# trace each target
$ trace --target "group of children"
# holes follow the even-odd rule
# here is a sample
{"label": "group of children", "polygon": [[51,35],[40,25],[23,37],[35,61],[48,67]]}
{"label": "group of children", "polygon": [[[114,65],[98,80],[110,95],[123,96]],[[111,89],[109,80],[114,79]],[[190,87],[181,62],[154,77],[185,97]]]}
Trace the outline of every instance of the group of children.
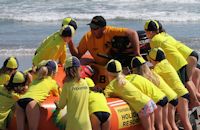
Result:
{"label": "group of children", "polygon": [[31,70],[32,74],[28,72],[22,72],[17,70],[18,66],[17,58],[13,57],[8,57],[3,64],[3,66],[0,70],[0,78],[3,79],[0,83],[1,90],[0,91],[1,106],[0,109],[0,129],[5,130],[8,126],[9,120],[12,115],[12,114],[15,110],[16,115],[17,127],[17,129],[21,130],[25,129],[25,123],[27,119],[28,124],[28,128],[32,130],[37,130],[40,117],[40,104],[49,96],[50,92],[56,96],[60,95],[59,94],[59,91],[58,86],[56,82],[53,78],[55,74],[58,67],[56,62],[52,60],[44,61],[41,62],[35,69]]}
{"label": "group of children", "polygon": [[[134,57],[131,62],[131,74],[123,75],[123,69],[120,62],[113,59],[108,62],[106,66],[108,74],[109,83],[103,91],[99,92],[91,78],[92,75],[81,76],[83,70],[79,59],[74,56],[66,58],[66,46],[65,42],[69,42],[78,26],[72,19],[68,18],[64,20],[60,31],[56,32],[42,42],[41,46],[37,49],[33,61],[33,69],[24,73],[17,70],[18,66],[18,60],[14,57],[10,57],[6,59],[0,71],[0,129],[6,129],[9,118],[12,114],[13,110],[15,110],[17,121],[17,130],[24,130],[26,119],[30,130],[37,130],[40,117],[40,105],[51,93],[56,96],[60,96],[60,100],[56,104],[58,110],[62,109],[67,105],[67,121],[66,130],[110,130],[110,126],[111,112],[107,104],[106,97],[117,97],[122,99],[127,102],[132,109],[137,112],[144,130],[178,130],[175,120],[175,112],[178,112],[181,121],[185,130],[192,130],[188,115],[188,103],[192,101],[194,106],[199,106],[199,96],[195,91],[195,86],[192,79],[195,72],[198,56],[195,52],[175,39],[164,31],[163,27],[158,21],[152,20],[148,20],[145,24],[144,28],[146,32],[147,37],[151,39],[150,44],[151,49],[146,57],[152,65],[150,69],[145,60],[140,56]],[[55,60],[59,59],[59,63],[63,65],[66,76],[61,92],[56,82],[53,78],[58,70],[58,66]],[[92,68],[87,69],[92,73]],[[50,50],[46,51],[47,47]]]}

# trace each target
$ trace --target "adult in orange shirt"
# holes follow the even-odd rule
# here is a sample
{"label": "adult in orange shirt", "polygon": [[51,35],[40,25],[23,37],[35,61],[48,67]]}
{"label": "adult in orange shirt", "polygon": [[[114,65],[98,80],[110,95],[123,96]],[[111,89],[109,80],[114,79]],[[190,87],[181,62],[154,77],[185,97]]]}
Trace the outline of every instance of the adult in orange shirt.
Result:
{"label": "adult in orange shirt", "polygon": [[88,50],[93,57],[95,62],[100,65],[106,65],[106,64],[108,61],[108,59],[98,56],[98,54],[103,54],[110,55],[112,46],[110,45],[111,41],[114,36],[127,36],[129,39],[130,43],[134,50],[133,51],[134,54],[136,55],[140,55],[139,44],[139,40],[138,35],[136,31],[125,28],[116,27],[108,26],[106,24],[106,20],[101,16],[95,16],[89,24],[91,30],[86,33],[82,38],[77,48],[74,45],[72,41],[69,43],[68,43],[71,54],[79,58],[81,58]]}

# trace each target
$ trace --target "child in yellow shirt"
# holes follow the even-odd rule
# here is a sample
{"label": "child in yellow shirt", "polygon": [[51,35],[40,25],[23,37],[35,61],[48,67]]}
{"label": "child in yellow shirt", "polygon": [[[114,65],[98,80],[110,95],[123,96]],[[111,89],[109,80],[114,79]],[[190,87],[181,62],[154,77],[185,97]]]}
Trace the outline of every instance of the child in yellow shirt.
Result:
{"label": "child in yellow shirt", "polygon": [[166,82],[177,94],[178,96],[178,101],[177,110],[180,116],[180,119],[182,122],[184,129],[191,130],[193,130],[192,129],[188,116],[188,110],[189,94],[188,90],[185,88],[180,79],[176,71],[168,61],[169,60],[165,59],[165,55],[164,51],[160,48],[154,48],[150,50],[148,57],[153,65],[153,67],[154,71],[158,73]]}
{"label": "child in yellow shirt", "polygon": [[87,83],[85,79],[80,78],[80,63],[79,59],[73,56],[68,58],[67,59],[65,63],[65,72],[67,76],[65,80],[65,81],[62,92],[61,91],[60,99],[57,105],[57,109],[63,109],[66,105],[67,107],[67,115],[66,119],[67,121],[66,130],[92,130],[89,115],[88,105],[89,97],[89,88]]}
{"label": "child in yellow shirt", "polygon": [[110,60],[107,64],[107,68],[109,80],[110,82],[106,87],[104,91],[106,97],[118,97],[122,99],[128,103],[132,109],[136,111],[138,114],[141,122],[145,130],[150,130],[154,129],[154,122],[152,121],[154,112],[155,109],[157,108],[155,103],[148,96],[144,94],[126,79],[124,75],[122,75],[122,67],[120,62],[116,60]]}

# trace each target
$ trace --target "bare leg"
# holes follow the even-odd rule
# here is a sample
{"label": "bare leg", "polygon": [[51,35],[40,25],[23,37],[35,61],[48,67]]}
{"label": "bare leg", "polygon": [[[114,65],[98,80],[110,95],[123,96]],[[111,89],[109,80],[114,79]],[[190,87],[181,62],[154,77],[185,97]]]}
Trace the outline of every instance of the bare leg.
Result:
{"label": "bare leg", "polygon": [[38,126],[40,118],[40,107],[36,101],[34,100],[30,102],[29,102],[26,108],[26,113],[29,126],[29,130],[37,130],[38,128]]}
{"label": "bare leg", "polygon": [[154,123],[155,125],[155,118],[154,114],[152,114],[150,115],[151,123],[151,129],[154,130],[155,130]]}
{"label": "bare leg", "polygon": [[110,120],[111,116],[107,119],[107,121],[103,123],[101,128],[103,128],[100,130],[110,130],[111,126]]}
{"label": "bare leg", "polygon": [[200,70],[197,68],[195,68],[195,70],[192,76],[192,80],[195,85],[195,86],[197,90],[196,93],[197,91],[197,97],[200,102]]}
{"label": "bare leg", "polygon": [[162,115],[162,107],[158,105],[157,104],[157,108],[154,113],[155,115],[155,121],[156,129],[161,130],[163,130],[163,126]]}
{"label": "bare leg", "polygon": [[154,124],[151,124],[151,120],[150,115],[155,113],[152,113],[147,116],[140,116],[140,113],[139,116],[140,120],[142,125],[145,130],[152,130],[152,125]]}
{"label": "bare leg", "polygon": [[180,116],[180,119],[182,123],[185,130],[192,130],[192,127],[189,120],[188,113],[188,103],[187,99],[181,97],[178,99],[178,103],[179,102],[177,106],[177,110]]}
{"label": "bare leg", "polygon": [[200,102],[198,101],[196,88],[194,82],[192,81],[192,77],[194,74],[197,63],[197,59],[193,56],[189,56],[187,59],[188,64],[187,64],[186,68],[188,79],[189,77],[189,80],[186,84],[186,86],[190,94],[190,102],[191,100],[190,107],[192,108],[198,106],[200,106]]}
{"label": "bare leg", "polygon": [[163,120],[163,124],[164,130],[172,130],[172,129],[169,123],[168,118],[168,104],[166,105],[162,108]]}
{"label": "bare leg", "polygon": [[17,126],[17,130],[24,130],[25,122],[25,115],[24,111],[18,104],[17,102],[16,107],[16,118]]}
{"label": "bare leg", "polygon": [[173,105],[169,104],[168,107],[168,116],[169,122],[172,128],[172,130],[178,130],[178,129],[175,122],[175,111],[176,109]]}
{"label": "bare leg", "polygon": [[188,89],[190,96],[190,102],[191,100],[190,105],[191,108],[195,107],[200,106],[200,103],[197,98],[196,89],[195,91],[196,87],[195,88],[194,83],[191,81],[187,81],[189,82],[186,82],[186,88]]}
{"label": "bare leg", "polygon": [[97,115],[91,114],[90,117],[91,124],[92,126],[92,130],[101,130],[101,123],[97,117],[95,116]]}

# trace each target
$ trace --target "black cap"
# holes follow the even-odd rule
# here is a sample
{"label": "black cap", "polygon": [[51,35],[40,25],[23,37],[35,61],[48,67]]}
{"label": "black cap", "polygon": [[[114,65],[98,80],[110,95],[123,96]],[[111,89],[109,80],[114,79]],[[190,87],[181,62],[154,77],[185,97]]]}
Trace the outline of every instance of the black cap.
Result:
{"label": "black cap", "polygon": [[105,26],[106,26],[106,20],[101,16],[97,16],[93,17],[92,21],[87,25],[91,25],[89,26],[93,29],[101,28]]}

